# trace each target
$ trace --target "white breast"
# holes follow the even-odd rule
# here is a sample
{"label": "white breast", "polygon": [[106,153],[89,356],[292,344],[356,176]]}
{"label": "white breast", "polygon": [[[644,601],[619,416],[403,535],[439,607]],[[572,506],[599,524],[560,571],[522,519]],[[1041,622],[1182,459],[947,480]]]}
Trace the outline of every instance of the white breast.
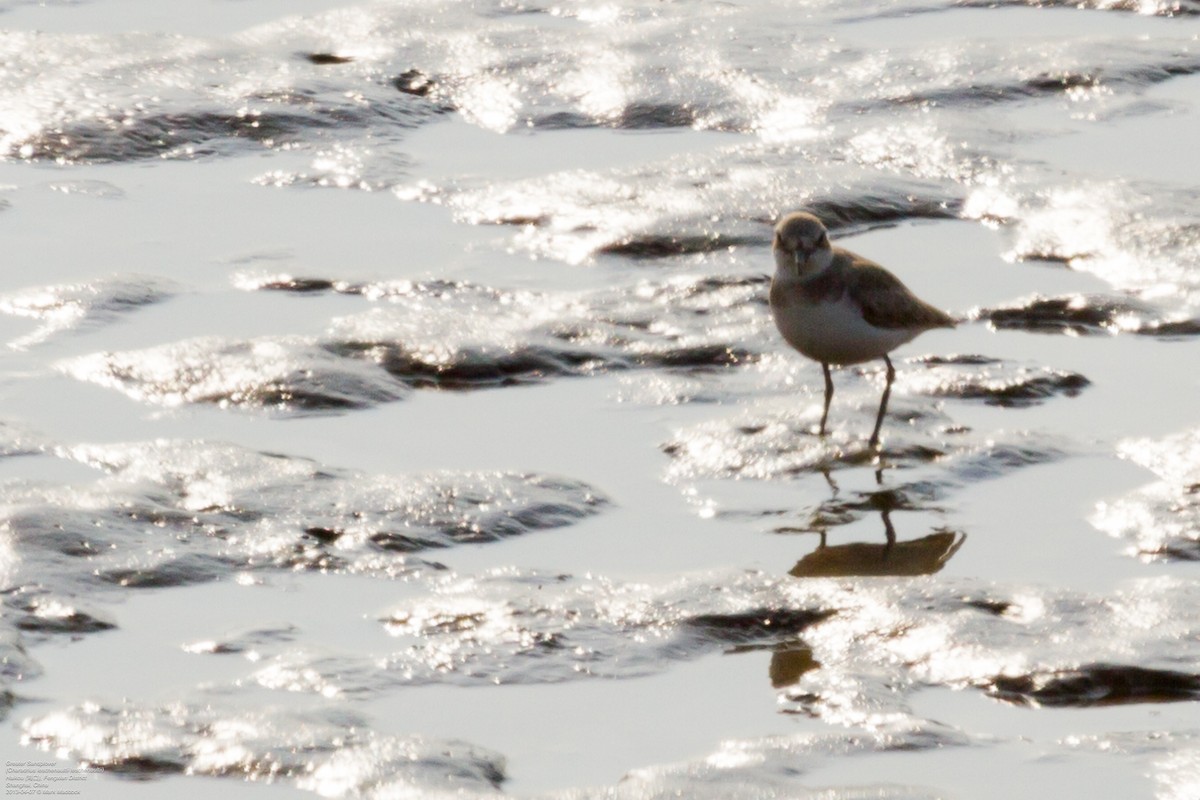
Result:
{"label": "white breast", "polygon": [[863,318],[859,306],[846,296],[831,302],[809,302],[797,292],[782,292],[783,298],[772,297],[772,311],[777,328],[785,340],[802,354],[819,362],[842,365],[859,363],[879,358],[918,335],[918,330],[876,328]]}

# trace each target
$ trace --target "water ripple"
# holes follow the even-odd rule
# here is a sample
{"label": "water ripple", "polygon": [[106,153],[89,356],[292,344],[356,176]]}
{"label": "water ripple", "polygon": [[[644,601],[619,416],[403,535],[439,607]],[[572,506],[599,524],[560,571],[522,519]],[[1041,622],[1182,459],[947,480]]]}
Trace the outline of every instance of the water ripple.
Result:
{"label": "water ripple", "polygon": [[151,277],[130,276],[97,280],[87,283],[36,287],[0,295],[0,312],[32,319],[40,323],[37,329],[9,343],[10,348],[21,349],[42,343],[63,332],[108,324],[125,315],[146,306],[165,301],[178,292],[175,287],[159,279]]}
{"label": "water ripple", "polygon": [[1161,479],[1120,498],[1100,503],[1091,519],[1092,524],[1105,533],[1131,542],[1131,552],[1146,560],[1200,560],[1200,430],[1191,430],[1159,440],[1134,440],[1121,443],[1120,451],[1126,458],[1153,471]]}
{"label": "water ripple", "polygon": [[59,368],[72,377],[118,390],[136,400],[159,405],[214,404],[223,408],[264,409],[283,415],[339,412],[398,400],[411,388],[466,390],[546,381],[555,378],[644,368],[694,374],[754,363],[768,339],[764,276],[684,276],[580,294],[501,290],[453,281],[359,283],[277,275],[238,278],[244,288],[305,294],[326,291],[362,296],[375,303],[368,311],[335,320],[325,339],[277,338],[237,341],[206,337],[136,351],[94,354],[61,362]]}
{"label": "water ripple", "polygon": [[249,568],[304,569],[388,576],[439,568],[417,554],[462,543],[485,542],[568,525],[601,511],[609,501],[582,482],[534,474],[492,473],[433,473],[397,477],[375,476],[328,469],[308,460],[201,442],[159,441],[145,444],[78,446],[62,450],[63,455],[110,473],[92,484],[76,488],[11,483],[0,486],[4,532],[16,542],[23,554],[9,587],[48,580],[63,591],[79,592],[88,586],[176,586],[219,579]]}
{"label": "water ripple", "polygon": [[129,703],[112,706],[86,704],[25,721],[21,737],[28,745],[69,755],[90,767],[143,780],[168,774],[191,774],[238,777],[244,780],[270,782],[281,780],[321,796],[398,796],[417,791],[459,796],[492,795],[505,776],[505,762],[500,755],[465,743],[417,737],[386,736],[372,732],[367,721],[343,711],[275,712],[231,711],[209,703],[178,702],[160,707],[142,707]]}

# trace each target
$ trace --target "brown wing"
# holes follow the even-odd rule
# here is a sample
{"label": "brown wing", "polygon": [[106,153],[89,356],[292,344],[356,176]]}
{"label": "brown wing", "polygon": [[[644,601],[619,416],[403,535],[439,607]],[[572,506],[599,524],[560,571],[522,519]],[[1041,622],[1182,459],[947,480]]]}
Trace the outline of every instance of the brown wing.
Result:
{"label": "brown wing", "polygon": [[837,255],[846,259],[846,274],[847,287],[860,304],[866,321],[879,328],[920,328],[955,327],[955,320],[944,312],[919,299],[896,277],[878,264],[848,251],[841,250]]}

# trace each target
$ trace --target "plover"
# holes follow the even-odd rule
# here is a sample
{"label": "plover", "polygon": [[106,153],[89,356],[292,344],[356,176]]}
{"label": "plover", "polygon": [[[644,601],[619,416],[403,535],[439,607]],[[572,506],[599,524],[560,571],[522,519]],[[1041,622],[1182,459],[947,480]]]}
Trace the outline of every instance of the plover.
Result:
{"label": "plover", "polygon": [[927,330],[956,325],[953,317],[917,298],[899,279],[881,266],[857,254],[831,244],[825,226],[813,214],[798,212],[785,216],[775,228],[773,250],[776,267],[770,290],[770,304],[775,323],[786,342],[805,356],[822,364],[825,386],[824,405],[819,432],[823,437],[833,392],[830,365],[851,365],[882,358],[886,365],[886,382],[869,445],[876,448],[895,373],[888,353]]}

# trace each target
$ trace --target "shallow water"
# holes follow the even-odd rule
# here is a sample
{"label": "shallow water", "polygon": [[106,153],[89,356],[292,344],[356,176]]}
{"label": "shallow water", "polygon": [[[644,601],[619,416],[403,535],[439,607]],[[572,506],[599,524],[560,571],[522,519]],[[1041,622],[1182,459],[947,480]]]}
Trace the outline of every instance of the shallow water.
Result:
{"label": "shallow water", "polygon": [[[85,771],[83,797],[186,795],[688,797],[1195,797],[1200,780],[1200,630],[1194,571],[1200,556],[1200,361],[1200,204],[1189,140],[1200,105],[1200,7],[1185,3],[875,3],[607,4],[240,2],[225,9],[97,0],[88,3],[0,2],[0,229],[8,256],[0,277],[0,505],[0,752]],[[822,214],[841,243],[892,268],[916,293],[965,320],[896,351],[898,377],[878,459],[865,447],[884,373],[877,363],[838,370],[829,437],[818,439],[822,373],[780,343],[766,307],[771,221],[799,206]]]}

